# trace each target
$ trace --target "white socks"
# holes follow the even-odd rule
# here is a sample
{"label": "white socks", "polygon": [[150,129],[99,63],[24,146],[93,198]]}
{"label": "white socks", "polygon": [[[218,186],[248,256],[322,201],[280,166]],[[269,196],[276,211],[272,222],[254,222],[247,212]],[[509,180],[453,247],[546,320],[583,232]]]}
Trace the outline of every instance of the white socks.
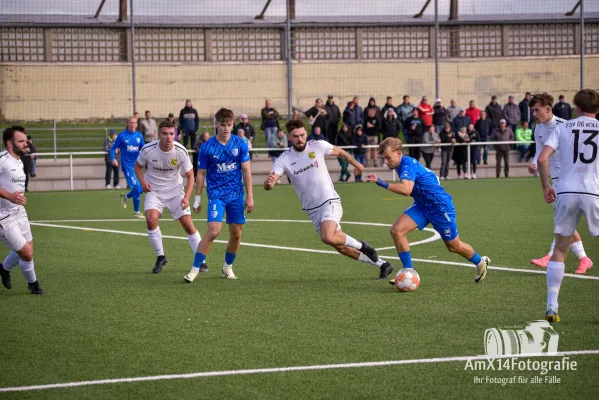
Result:
{"label": "white socks", "polygon": [[197,251],[198,246],[201,240],[201,236],[197,230],[196,233],[191,235],[188,235],[188,241],[194,255]]}
{"label": "white socks", "polygon": [[550,249],[548,253],[549,256],[551,257],[553,255],[555,244],[555,240],[554,238],[550,247]]}
{"label": "white socks", "polygon": [[148,235],[151,245],[155,252],[157,256],[164,256],[164,253],[162,241],[162,234],[160,228],[161,227],[159,227],[154,230],[148,230]]}
{"label": "white socks", "polygon": [[362,244],[358,241],[350,236],[346,234],[346,238],[345,245],[346,246],[359,250],[361,250],[362,246]]}
{"label": "white socks", "polygon": [[558,308],[558,297],[560,288],[564,275],[564,270],[565,266],[564,263],[549,261],[547,268],[547,308],[551,307],[557,310]]}
{"label": "white socks", "polygon": [[581,240],[577,242],[573,243],[570,244],[570,248],[574,254],[578,257],[579,260],[587,256],[586,255],[583,245]]}
{"label": "white socks", "polygon": [[37,280],[36,275],[34,269],[34,261],[26,261],[20,260],[19,263],[20,268],[25,277],[25,279],[29,282],[27,283],[32,283],[36,281]]}
{"label": "white socks", "polygon": [[362,253],[360,253],[360,255],[358,259],[358,261],[363,262],[368,264],[378,266],[376,267],[381,267],[384,263],[385,262],[379,259],[377,262],[374,262],[364,254]]}
{"label": "white socks", "polygon": [[18,254],[13,250],[6,257],[2,263],[3,268],[8,271],[9,271],[14,267],[19,264],[20,258]]}

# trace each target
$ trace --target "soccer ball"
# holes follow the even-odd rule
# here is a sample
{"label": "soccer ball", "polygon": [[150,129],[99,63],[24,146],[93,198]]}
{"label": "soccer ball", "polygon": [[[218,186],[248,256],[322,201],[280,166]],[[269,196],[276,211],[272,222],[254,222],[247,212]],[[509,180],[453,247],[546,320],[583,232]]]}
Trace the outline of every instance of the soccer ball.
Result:
{"label": "soccer ball", "polygon": [[395,285],[398,291],[405,292],[410,292],[415,291],[419,287],[420,283],[420,278],[418,274],[414,269],[410,268],[406,268],[399,271],[395,277]]}

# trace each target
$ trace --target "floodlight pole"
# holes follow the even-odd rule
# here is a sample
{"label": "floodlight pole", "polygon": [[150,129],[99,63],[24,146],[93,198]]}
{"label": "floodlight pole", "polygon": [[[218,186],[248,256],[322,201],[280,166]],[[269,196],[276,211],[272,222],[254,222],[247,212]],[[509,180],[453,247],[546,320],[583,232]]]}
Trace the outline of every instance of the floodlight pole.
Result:
{"label": "floodlight pole", "polygon": [[[285,37],[285,54],[287,65],[287,80],[288,108],[288,112],[289,118],[291,118],[292,112],[293,85],[292,78],[292,61],[291,57],[292,53],[291,48],[291,25],[290,23],[292,15],[291,4],[292,0],[286,0],[286,14]],[[295,12],[293,12],[293,17],[295,17]]]}
{"label": "floodlight pole", "polygon": [[439,32],[438,9],[438,0],[435,0],[434,6],[435,28],[434,26],[435,32],[435,42],[434,46],[435,58],[435,98],[440,98],[439,87]]}
{"label": "floodlight pole", "polygon": [[136,73],[135,50],[135,40],[134,21],[134,17],[133,0],[130,0],[130,21],[131,43],[131,53],[132,75],[132,93],[133,111],[133,115],[137,111],[136,104]]}
{"label": "floodlight pole", "polygon": [[584,0],[580,0],[580,90],[584,89],[584,62],[585,44],[584,21]]}

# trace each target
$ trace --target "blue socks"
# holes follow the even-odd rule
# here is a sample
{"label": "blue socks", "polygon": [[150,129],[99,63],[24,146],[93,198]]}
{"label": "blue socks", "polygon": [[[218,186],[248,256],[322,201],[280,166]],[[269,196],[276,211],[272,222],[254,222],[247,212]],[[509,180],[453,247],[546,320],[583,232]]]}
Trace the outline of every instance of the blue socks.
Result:
{"label": "blue socks", "polygon": [[469,259],[468,260],[476,266],[478,266],[479,265],[481,261],[481,257],[478,253],[474,252],[474,255]]}
{"label": "blue socks", "polygon": [[196,252],[195,255],[193,263],[193,267],[196,268],[200,268],[200,267],[204,262],[207,256],[199,252]]}
{"label": "blue socks", "polygon": [[133,197],[133,200],[134,212],[139,212],[140,208],[140,197]]}
{"label": "blue socks", "polygon": [[236,254],[231,254],[233,253],[226,252],[225,257],[225,262],[227,265],[231,265],[234,263],[236,256]]}
{"label": "blue socks", "polygon": [[398,253],[398,254],[403,266],[403,268],[413,268],[412,263],[412,261],[410,251],[406,251],[408,252]]}

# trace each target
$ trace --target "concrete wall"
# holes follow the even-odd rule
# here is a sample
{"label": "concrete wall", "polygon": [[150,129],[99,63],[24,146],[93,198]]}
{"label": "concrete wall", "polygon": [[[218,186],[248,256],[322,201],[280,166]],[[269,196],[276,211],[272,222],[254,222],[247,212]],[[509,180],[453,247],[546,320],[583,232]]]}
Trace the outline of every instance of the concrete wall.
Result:
{"label": "concrete wall", "polygon": [[[30,64],[0,64],[0,120],[24,120],[53,119],[62,120],[121,117],[129,115],[132,109],[131,66],[127,64],[77,64],[34,63]],[[190,65],[172,64],[137,64],[137,103],[139,111],[152,110],[154,115],[163,116],[170,112],[178,113],[186,98],[190,98],[202,116],[209,117],[221,106],[230,107],[238,113],[244,112],[257,116],[265,98],[271,98],[276,108],[283,112],[287,110],[287,87],[286,64],[278,62],[272,63],[206,63]],[[450,98],[457,98],[459,105],[467,105],[468,100],[474,99],[480,107],[487,103],[494,93],[504,102],[511,93],[519,100],[526,91],[549,91],[555,95],[564,94],[570,100],[579,87],[579,57],[534,58],[441,60],[440,69],[440,96],[447,105]],[[366,104],[369,96],[375,96],[381,105],[387,95],[393,96],[395,104],[400,103],[402,94],[410,94],[413,101],[425,94],[433,101],[435,87],[434,76],[434,62],[392,61],[295,62],[293,72],[293,106],[310,107],[316,97],[325,97],[329,92],[337,96],[337,104],[342,105],[354,95],[360,95],[362,104]],[[585,86],[599,89],[599,56],[587,56],[585,60]]]}

